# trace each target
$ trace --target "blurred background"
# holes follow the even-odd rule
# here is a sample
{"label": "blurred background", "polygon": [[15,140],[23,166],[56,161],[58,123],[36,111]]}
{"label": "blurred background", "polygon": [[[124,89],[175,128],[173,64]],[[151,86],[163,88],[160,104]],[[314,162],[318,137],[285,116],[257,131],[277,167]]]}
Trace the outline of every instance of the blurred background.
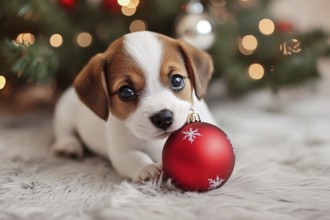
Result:
{"label": "blurred background", "polygon": [[42,107],[51,108],[60,93],[71,84],[76,75],[88,60],[96,53],[104,51],[112,41],[126,33],[145,30],[155,31],[172,37],[183,38],[196,47],[209,52],[214,59],[215,71],[212,83],[212,101],[216,102],[224,97],[231,99],[244,96],[257,89],[265,88],[275,95],[284,88],[297,86],[304,87],[313,86],[323,80],[318,63],[320,59],[330,55],[330,40],[328,32],[330,29],[329,16],[330,1],[324,0],[311,1],[305,0],[157,0],[12,0],[0,2],[0,109],[22,111]]}

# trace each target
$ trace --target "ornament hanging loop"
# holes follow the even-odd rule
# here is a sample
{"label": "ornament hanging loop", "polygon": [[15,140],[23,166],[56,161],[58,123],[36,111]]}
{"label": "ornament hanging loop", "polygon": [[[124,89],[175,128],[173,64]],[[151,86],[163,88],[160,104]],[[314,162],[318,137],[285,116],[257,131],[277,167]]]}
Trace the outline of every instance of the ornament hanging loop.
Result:
{"label": "ornament hanging loop", "polygon": [[198,113],[195,113],[193,109],[190,109],[189,114],[187,119],[187,123],[201,122],[201,121],[200,117]]}

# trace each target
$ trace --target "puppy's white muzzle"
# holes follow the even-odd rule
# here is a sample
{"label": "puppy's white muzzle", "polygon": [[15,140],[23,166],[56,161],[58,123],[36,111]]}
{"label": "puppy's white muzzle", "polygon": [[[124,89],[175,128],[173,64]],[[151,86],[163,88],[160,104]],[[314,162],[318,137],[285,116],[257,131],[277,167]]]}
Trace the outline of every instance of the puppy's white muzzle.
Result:
{"label": "puppy's white muzzle", "polygon": [[192,104],[189,102],[181,99],[176,96],[172,92],[167,89],[163,89],[161,92],[141,98],[139,105],[135,112],[126,119],[125,123],[128,128],[133,134],[142,139],[157,139],[162,138],[170,133],[182,127],[186,121],[190,109]]}

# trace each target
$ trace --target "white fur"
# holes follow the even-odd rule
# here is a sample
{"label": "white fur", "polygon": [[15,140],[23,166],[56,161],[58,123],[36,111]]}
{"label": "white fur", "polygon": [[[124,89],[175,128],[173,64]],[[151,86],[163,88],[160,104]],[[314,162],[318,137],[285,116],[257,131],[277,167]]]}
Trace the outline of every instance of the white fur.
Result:
{"label": "white fur", "polygon": [[142,137],[150,139],[157,139],[164,134],[164,130],[155,128],[149,119],[153,114],[160,111],[164,109],[168,109],[172,111],[174,119],[172,124],[167,130],[167,132],[172,132],[176,130],[182,126],[185,122],[187,118],[190,108],[191,110],[192,105],[190,102],[182,100],[178,98],[171,92],[168,89],[160,88],[159,91],[153,93],[149,95],[144,97],[140,99],[139,108],[124,122],[128,127],[132,127],[132,132],[138,137]]}
{"label": "white fur", "polygon": [[137,32],[139,33],[129,34],[124,37],[125,41],[125,49],[126,53],[130,54],[138,66],[146,73],[145,75],[146,85],[139,101],[139,107],[125,122],[128,128],[130,128],[134,135],[143,139],[156,139],[165,132],[161,129],[155,129],[150,120],[149,119],[152,115],[164,109],[168,109],[172,111],[174,116],[174,124],[167,130],[170,132],[176,130],[183,125],[188,112],[191,107],[191,103],[179,99],[168,89],[162,86],[159,80],[159,76],[161,61],[163,58],[163,45],[153,33],[149,32]]}
{"label": "white fur", "polygon": [[[189,110],[192,106],[192,103],[180,99],[169,89],[162,86],[159,80],[159,74],[162,57],[162,45],[152,33],[144,32],[126,35],[124,38],[124,45],[126,51],[144,72],[146,81],[145,89],[139,100],[138,109],[125,120],[121,121],[110,114],[107,122],[103,121],[99,118],[80,101],[72,88],[67,91],[60,100],[55,111],[55,131],[56,141],[52,148],[56,152],[64,151],[65,154],[73,154],[72,150],[68,152],[69,147],[73,142],[78,156],[82,155],[82,147],[74,134],[74,130],[78,131],[79,136],[86,145],[93,151],[110,159],[115,169],[122,175],[130,178],[136,181],[141,181],[155,178],[160,174],[161,168],[161,156],[164,143],[169,133],[180,128],[185,123]],[[168,109],[172,111],[174,116],[174,121],[165,134],[163,130],[159,129],[152,125],[149,117],[164,109]],[[215,123],[205,103],[194,98],[195,104],[194,109],[205,118],[205,122]]]}
{"label": "white fur", "polygon": [[143,31],[145,32],[140,32],[128,34],[124,36],[124,41],[125,49],[126,53],[130,54],[130,55],[139,67],[145,72],[146,85],[145,92],[150,95],[152,92],[157,91],[161,86],[159,79],[159,75],[162,57],[163,57],[163,47],[161,43],[155,35],[155,33]]}

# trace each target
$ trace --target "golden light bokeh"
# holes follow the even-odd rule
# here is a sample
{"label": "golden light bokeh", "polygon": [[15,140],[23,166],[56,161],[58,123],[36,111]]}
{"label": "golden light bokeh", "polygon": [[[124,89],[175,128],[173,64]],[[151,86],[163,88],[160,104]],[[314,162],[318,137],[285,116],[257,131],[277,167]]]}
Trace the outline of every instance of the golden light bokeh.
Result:
{"label": "golden light bokeh", "polygon": [[244,55],[250,55],[254,52],[258,45],[258,42],[255,36],[251,35],[245,35],[244,37],[239,39],[238,42],[238,48],[240,52]]}
{"label": "golden light bokeh", "polygon": [[0,75],[0,90],[4,88],[6,84],[6,78],[4,76]]}
{"label": "golden light bokeh", "polygon": [[259,80],[263,78],[265,72],[263,67],[262,65],[257,63],[254,63],[250,65],[248,69],[248,73],[249,77],[255,80]]}
{"label": "golden light bokeh", "polygon": [[126,6],[123,6],[121,10],[124,15],[127,16],[131,16],[135,14],[136,10],[136,8],[130,8]]}
{"label": "golden light bokeh", "polygon": [[117,1],[120,6],[127,6],[130,2],[130,0],[119,0]]}
{"label": "golden light bokeh", "polygon": [[81,47],[86,47],[90,46],[90,43],[91,45],[93,39],[91,35],[87,32],[82,32],[78,34],[76,40],[77,44]]}
{"label": "golden light bokeh", "polygon": [[20,33],[16,38],[16,42],[22,44],[26,45],[27,46],[34,44],[35,40],[35,38],[33,34],[29,33]]}
{"label": "golden light bokeh", "polygon": [[61,35],[59,34],[53,34],[50,38],[50,40],[49,41],[51,46],[56,47],[60,47],[62,44],[63,43],[63,39]]}
{"label": "golden light bokeh", "polygon": [[242,39],[240,39],[242,38],[238,39],[238,48],[240,52],[244,55],[250,55],[255,51],[253,50],[248,50],[243,47],[242,43]]}
{"label": "golden light bokeh", "polygon": [[258,42],[255,36],[251,35],[247,35],[242,38],[242,45],[246,50],[253,51],[257,48],[258,44]]}
{"label": "golden light bokeh", "polygon": [[117,0],[117,1],[120,6],[125,6],[132,9],[132,8],[136,8],[139,4],[139,0]]}
{"label": "golden light bokeh", "polygon": [[259,29],[261,33],[265,35],[269,35],[273,34],[275,30],[275,25],[274,23],[271,19],[265,18],[261,20],[260,19],[259,25]]}
{"label": "golden light bokeh", "polygon": [[129,8],[137,8],[139,4],[139,0],[130,0],[128,5],[126,6]]}
{"label": "golden light bokeh", "polygon": [[140,19],[132,21],[129,28],[131,32],[143,31],[147,29],[147,25],[146,22],[145,22],[142,20],[138,20]]}

